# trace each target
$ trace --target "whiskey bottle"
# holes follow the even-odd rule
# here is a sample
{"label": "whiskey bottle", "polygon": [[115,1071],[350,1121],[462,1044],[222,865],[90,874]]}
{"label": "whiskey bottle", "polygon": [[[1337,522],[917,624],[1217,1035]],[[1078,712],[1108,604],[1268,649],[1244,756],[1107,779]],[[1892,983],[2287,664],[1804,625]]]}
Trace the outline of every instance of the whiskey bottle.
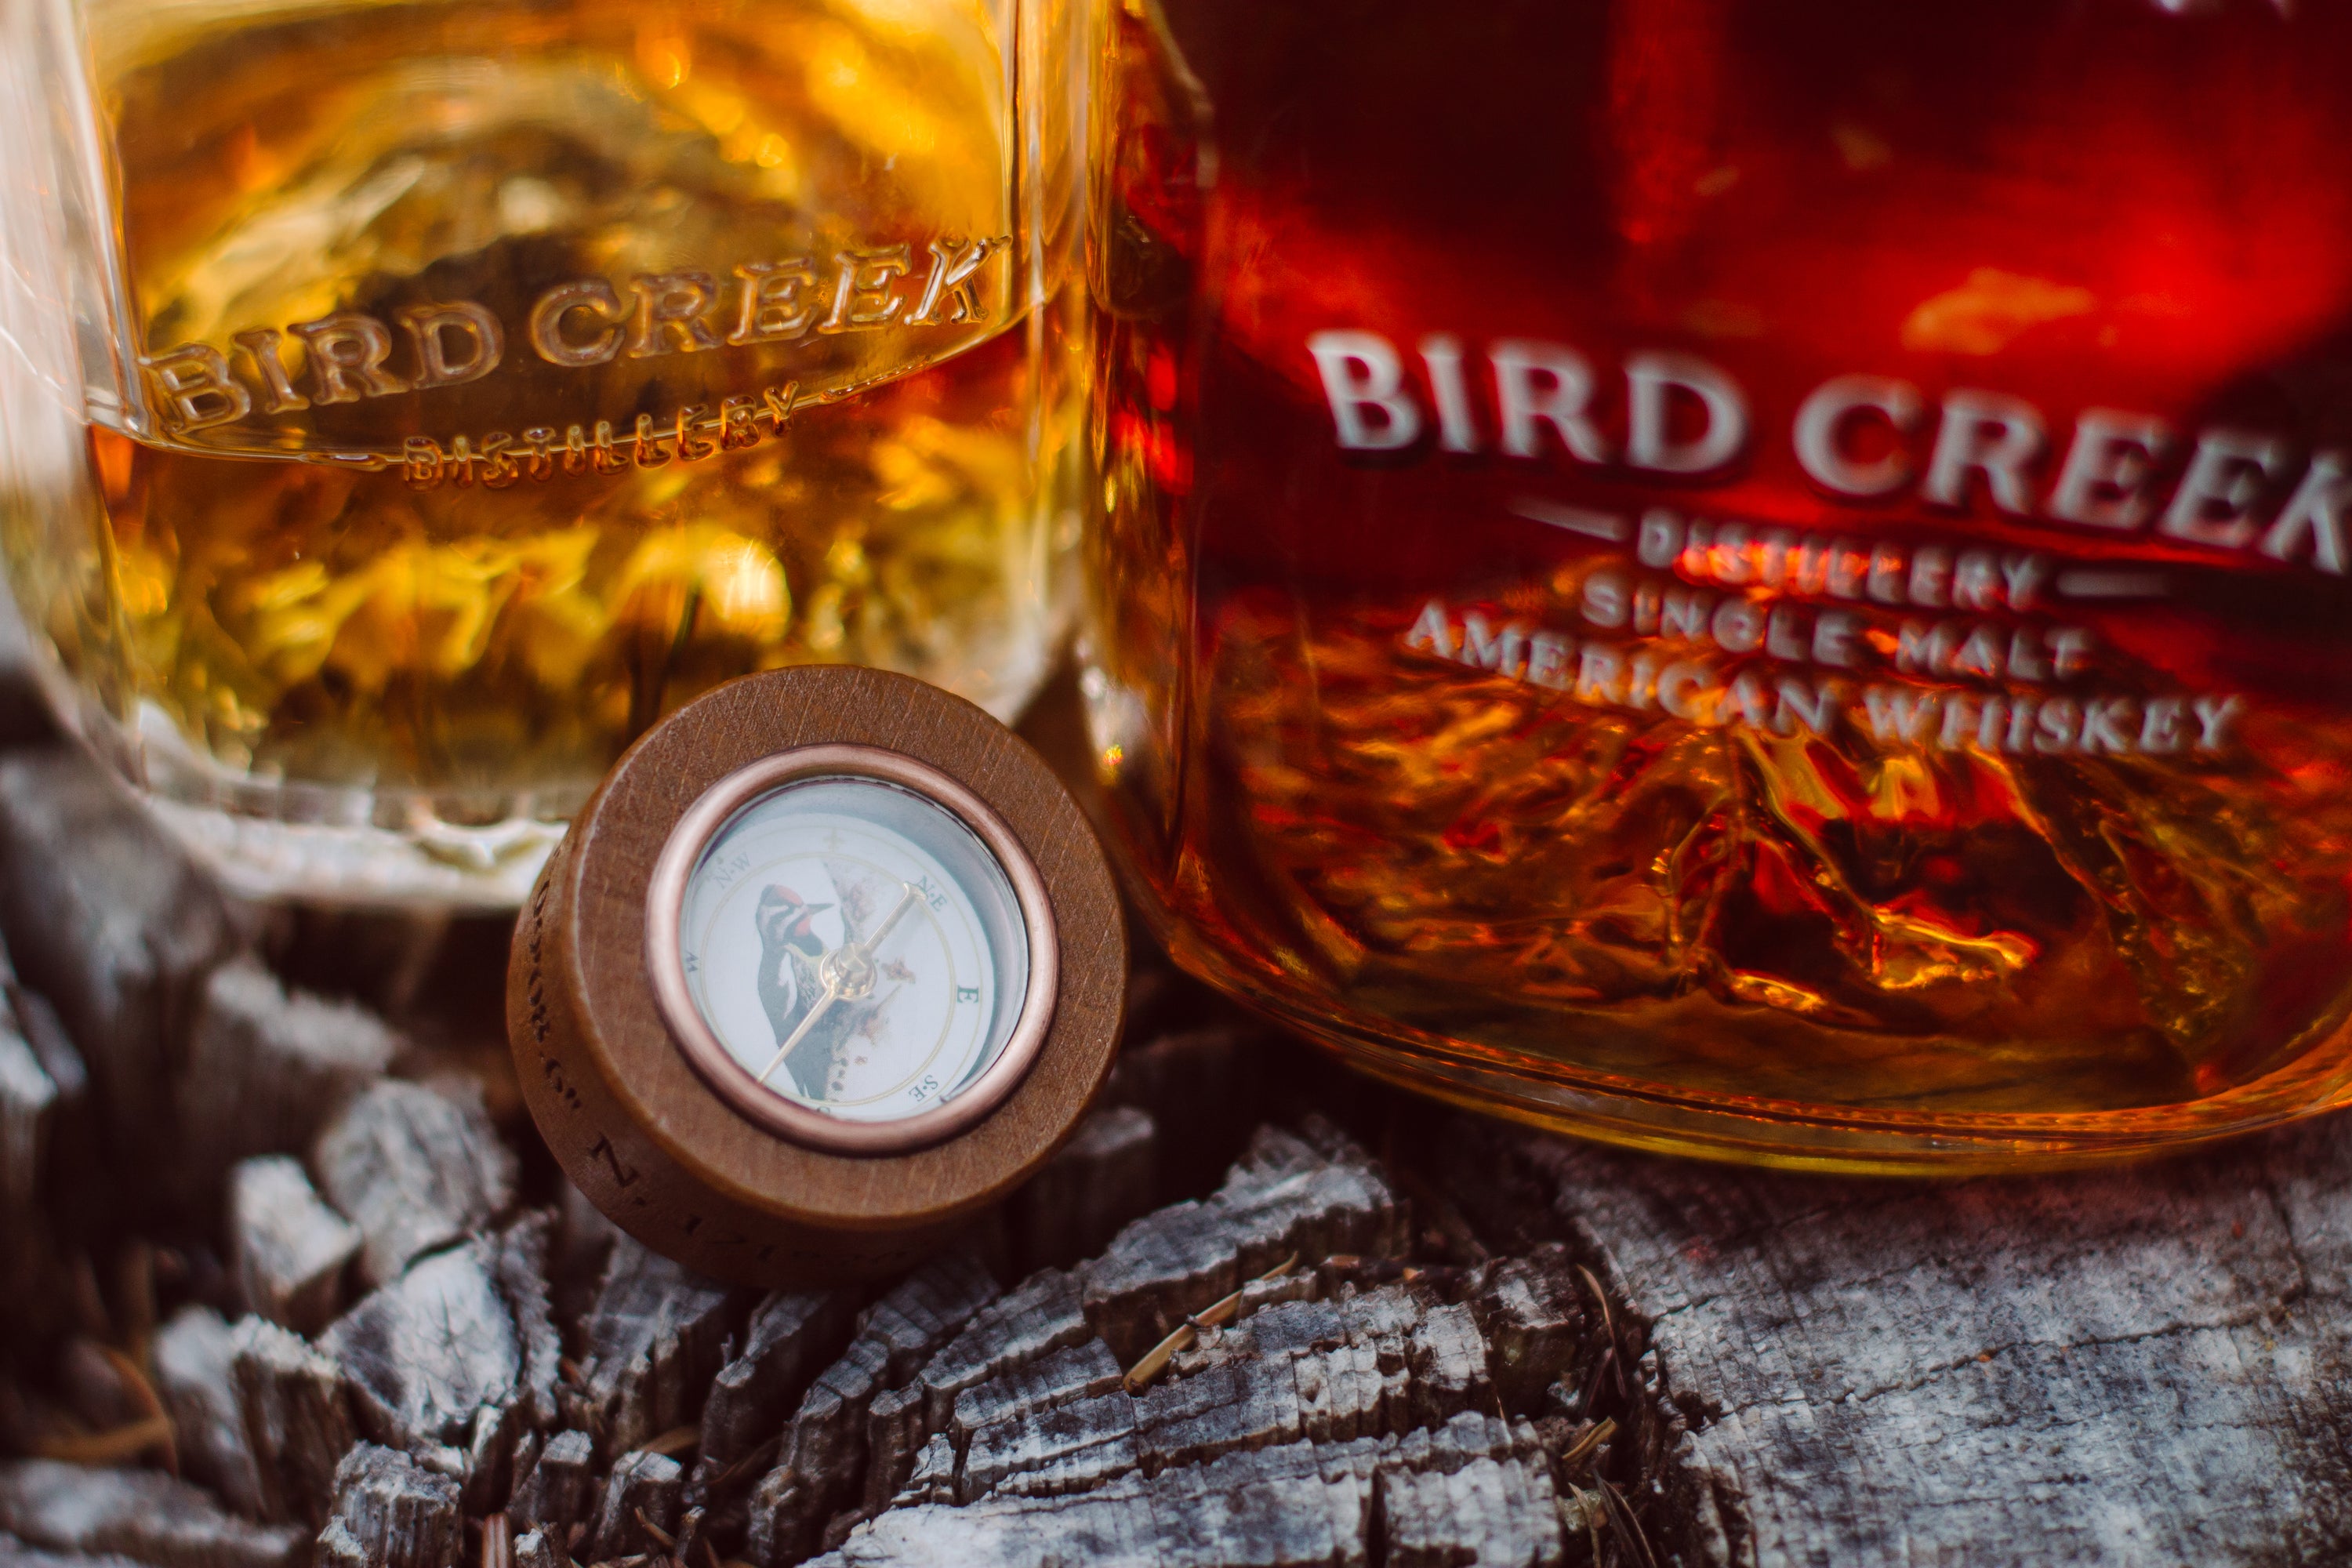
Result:
{"label": "whiskey bottle", "polygon": [[2205,1139],[2339,1104],[2352,1089],[2352,16],[2265,0],[2101,0],[2077,6],[1741,0],[1245,8],[1224,0],[1125,0],[1102,71],[1091,261],[1102,494],[1086,555],[1091,718],[1122,853],[1179,960],[1365,1069],[1457,1101],[1626,1143],[1793,1164],[1899,1170],[2070,1162]]}
{"label": "whiskey bottle", "polygon": [[1084,7],[941,0],[693,0],[650,8],[594,0],[170,6],[91,1],[6,9],[0,148],[11,148],[0,325],[28,350],[0,395],[0,539],[25,616],[55,649],[67,713],[184,835],[248,891],[428,903],[512,904],[574,807],[625,745],[661,715],[730,676],[798,661],[868,663],[920,676],[1009,716],[1041,679],[1066,616],[1059,565],[1075,540],[1083,396],[1072,108]]}

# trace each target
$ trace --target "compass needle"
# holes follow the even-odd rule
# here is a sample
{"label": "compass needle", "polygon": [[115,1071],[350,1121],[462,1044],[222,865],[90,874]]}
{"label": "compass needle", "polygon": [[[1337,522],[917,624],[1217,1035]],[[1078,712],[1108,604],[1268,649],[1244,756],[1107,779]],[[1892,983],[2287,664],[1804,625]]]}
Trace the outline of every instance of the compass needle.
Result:
{"label": "compass needle", "polygon": [[887,938],[901,918],[919,898],[919,891],[913,885],[902,883],[902,897],[866,945],[868,952],[877,949],[882,942]]}
{"label": "compass needle", "polygon": [[757,1077],[755,1081],[764,1084],[779,1065],[784,1061],[840,995],[840,984],[836,976],[828,979],[826,991],[813,1005],[789,1037],[779,1047],[774,1057]]}

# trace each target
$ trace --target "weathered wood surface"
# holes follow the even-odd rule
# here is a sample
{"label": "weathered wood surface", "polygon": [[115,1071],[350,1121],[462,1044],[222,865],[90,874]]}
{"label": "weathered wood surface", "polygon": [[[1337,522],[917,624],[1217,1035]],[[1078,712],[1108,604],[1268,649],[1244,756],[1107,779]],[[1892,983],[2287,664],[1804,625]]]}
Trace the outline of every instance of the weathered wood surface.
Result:
{"label": "weathered wood surface", "polygon": [[867,1462],[867,1415],[876,1398],[900,1384],[999,1293],[1001,1286],[970,1254],[951,1251],[921,1267],[869,1308],[844,1355],[817,1378],[780,1436],[776,1462],[750,1499],[750,1540],[754,1561],[770,1565],[796,1562],[808,1553],[826,1522],[856,1498]]}
{"label": "weathered wood surface", "polygon": [[611,1249],[594,1304],[581,1329],[581,1374],[562,1394],[565,1420],[596,1438],[601,1454],[608,1459],[698,1419],[716,1375],[726,1363],[754,1293],[708,1280],[624,1236]]}
{"label": "weathered wood surface", "polygon": [[320,1200],[299,1162],[287,1155],[262,1155],[240,1162],[230,1173],[227,1208],[230,1256],[247,1307],[263,1317],[299,1331],[315,1333],[336,1316],[342,1304],[344,1273],[362,1246],[362,1233]]}
{"label": "weathered wood surface", "polygon": [[1557,1235],[1596,1270],[1646,1344],[1638,1375],[1672,1430],[1662,1472],[1674,1546],[1687,1563],[2328,1563],[2352,1557],[2352,1127],[2339,1117],[2168,1163],[2071,1176],[1942,1184],[1853,1182],[1735,1171],[1618,1153],[1459,1119],[1450,1126],[1441,1160],[1457,1193],[1506,1244]]}
{"label": "weathered wood surface", "polygon": [[[1107,1568],[1287,1568],[1310,1564],[1504,1564],[1529,1568],[1564,1561],[1567,1534],[1547,1455],[1533,1426],[1467,1413],[1441,1427],[1396,1437],[1324,1443],[1299,1442],[1242,1452],[1150,1476],[1131,1475],[1074,1495],[1000,1494],[963,1507],[929,1504],[893,1510],[851,1533],[821,1568],[869,1568],[951,1561],[963,1568],[1012,1568],[1024,1564],[1103,1565]],[[1397,1489],[1408,1477],[1433,1483],[1430,1497],[1447,1511],[1422,1514],[1422,1493]],[[1387,1548],[1402,1536],[1410,1545],[1402,1557]]]}
{"label": "weathered wood surface", "polygon": [[1401,1218],[1393,1194],[1359,1151],[1349,1148],[1330,1159],[1295,1134],[1272,1127],[1262,1129],[1224,1185],[1205,1202],[1176,1204],[1122,1231],[1086,1277],[1085,1314],[1123,1361],[1133,1361],[1194,1311],[1292,1255],[1309,1259],[1338,1254],[1389,1254],[1399,1240]]}
{"label": "weathered wood surface", "polygon": [[325,1332],[320,1347],[340,1365],[362,1432],[373,1441],[414,1454],[430,1468],[469,1484],[468,1501],[482,1512],[504,1493],[516,1445],[527,1430],[542,1429],[555,1417],[558,1335],[549,1317],[543,1272],[548,1224],[543,1216],[529,1216],[502,1232],[482,1235],[458,1247],[418,1258],[398,1279],[367,1297]]}
{"label": "weathered wood surface", "polygon": [[114,1553],[164,1568],[298,1568],[309,1553],[308,1535],[290,1528],[254,1525],[228,1514],[203,1491],[152,1470],[100,1469],[37,1459],[0,1463],[0,1530],[33,1545],[56,1551]]}
{"label": "weathered wood surface", "polygon": [[191,1025],[187,1068],[178,1083],[175,1103],[190,1174],[199,1184],[210,1184],[239,1160],[264,1154],[308,1152],[324,1124],[388,1070],[400,1048],[400,1038],[382,1020],[356,1006],[288,991],[259,961],[247,954],[211,973]]}
{"label": "weathered wood surface", "polygon": [[362,1233],[362,1269],[369,1283],[381,1284],[395,1279],[414,1258],[456,1240],[501,1213],[512,1202],[516,1155],[499,1140],[481,1105],[479,1089],[434,1088],[387,1079],[361,1092],[320,1133],[311,1158],[323,1191]]}
{"label": "weathered wood surface", "polygon": [[53,1133],[59,1090],[8,1009],[0,1008],[0,1223],[29,1207],[36,1199],[37,1182]]}
{"label": "weathered wood surface", "polygon": [[188,1025],[209,972],[233,952],[236,940],[222,896],[124,795],[76,751],[47,746],[0,757],[0,926],[22,979],[56,1006],[90,1071],[103,1133],[115,1155],[151,1163],[175,1141],[170,1095],[184,1054]]}
{"label": "weathered wood surface", "polygon": [[675,1539],[682,1505],[683,1470],[673,1458],[635,1449],[617,1457],[605,1480],[583,1553],[589,1561],[603,1562],[650,1552],[660,1544],[654,1532],[657,1531]]}
{"label": "weathered wood surface", "polygon": [[1006,1215],[1016,1270],[1024,1274],[1094,1255],[1108,1243],[1127,1218],[1153,1205],[1157,1182],[1158,1128],[1149,1111],[1138,1106],[1112,1104],[1093,1110],[1063,1148],[1008,1204]]}
{"label": "weathered wood surface", "polygon": [[270,1520],[299,1520],[316,1527],[332,1504],[340,1465],[357,1437],[345,1374],[331,1357],[297,1333],[257,1317],[247,1317],[231,1330],[231,1369],[243,1423],[243,1436],[258,1478],[257,1500],[250,1511]]}
{"label": "weathered wood surface", "polygon": [[[2075,1177],[1932,1186],[1787,1178],[1625,1156],[1397,1101],[1301,1059],[1160,970],[1136,985],[1135,1036],[1092,1122],[1041,1180],[954,1251],[887,1288],[749,1297],[654,1258],[581,1208],[511,1115],[511,1086],[399,1078],[452,1066],[358,1008],[304,996],[240,953],[237,926],[204,900],[173,905],[185,868],[148,863],[118,896],[59,832],[95,835],[113,858],[167,852],[67,753],[0,759],[0,919],[37,956],[1,982],[22,1044],[0,1073],[0,1568],[241,1568],[294,1563],[549,1568],[607,1562],[793,1564],[1571,1565],[2333,1563],[2352,1553],[2352,1128],[2320,1122],[2170,1164]],[[335,1299],[341,1226],[364,1238],[349,1301]],[[153,1124],[153,1158],[122,1159],[123,1138]]]}
{"label": "weathered wood surface", "polygon": [[457,1560],[463,1542],[459,1489],[455,1481],[418,1466],[406,1453],[362,1443],[352,1448],[339,1467],[334,1484],[334,1510],[316,1545],[316,1568],[446,1568]]}
{"label": "weathered wood surface", "polygon": [[740,1351],[725,1363],[711,1384],[699,1426],[698,1458],[688,1494],[698,1501],[716,1492],[772,1449],[784,1419],[798,1405],[816,1373],[838,1356],[854,1329],[864,1292],[852,1288],[801,1292],[777,1291],[763,1300],[751,1312]]}
{"label": "weathered wood surface", "polygon": [[192,1303],[175,1315],[156,1337],[151,1352],[154,1382],[172,1416],[177,1457],[184,1475],[213,1489],[234,1511],[257,1518],[266,1512],[265,1494],[236,1374],[236,1340],[226,1320],[207,1306]]}

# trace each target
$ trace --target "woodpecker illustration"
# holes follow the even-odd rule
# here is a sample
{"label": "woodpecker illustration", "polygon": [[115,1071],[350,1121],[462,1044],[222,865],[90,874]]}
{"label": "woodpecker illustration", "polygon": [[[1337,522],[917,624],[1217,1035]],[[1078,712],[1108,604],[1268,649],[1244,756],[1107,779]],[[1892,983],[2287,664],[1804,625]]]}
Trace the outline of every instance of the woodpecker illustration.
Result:
{"label": "woodpecker illustration", "polygon": [[[787,885],[772,884],[763,889],[754,915],[763,951],[757,993],[774,1030],[780,1049],[824,989],[817,968],[825,950],[812,923],[814,915],[833,907],[830,903],[811,903]],[[805,1096],[818,1091],[824,1082],[838,1032],[821,1024],[796,1046],[782,1070],[790,1076],[792,1089]]]}
{"label": "woodpecker illustration", "polygon": [[[873,1041],[888,1002],[913,975],[902,963],[877,960],[867,942],[877,923],[877,889],[848,865],[827,861],[826,867],[838,890],[843,947],[828,952],[812,923],[814,916],[835,905],[809,902],[791,887],[774,883],[764,889],[754,916],[764,950],[758,993],[773,1028],[779,1053],[790,1047],[776,1072],[789,1077],[790,1090],[810,1100],[833,1100],[844,1093],[845,1074],[861,1062],[854,1043]],[[834,1000],[812,1024],[808,1015],[824,1003],[829,977],[838,989]],[[878,981],[892,983],[877,993]]]}

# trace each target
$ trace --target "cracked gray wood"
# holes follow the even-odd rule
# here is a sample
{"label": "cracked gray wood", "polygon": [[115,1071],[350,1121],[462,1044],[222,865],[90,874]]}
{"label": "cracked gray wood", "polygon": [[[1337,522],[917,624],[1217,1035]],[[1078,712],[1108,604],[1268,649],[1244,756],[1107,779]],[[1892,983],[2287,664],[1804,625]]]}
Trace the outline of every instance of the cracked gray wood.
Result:
{"label": "cracked gray wood", "polygon": [[952,1251],[926,1264],[869,1307],[845,1355],[814,1381],[782,1436],[776,1464],[761,1480],[749,1502],[749,1554],[762,1568],[779,1568],[805,1555],[834,1512],[858,1495],[866,1464],[866,1417],[876,1396],[898,1386],[1001,1292],[994,1279],[968,1254]]}
{"label": "cracked gray wood", "polygon": [[361,1300],[320,1341],[350,1383],[362,1431],[373,1441],[411,1453],[429,1468],[473,1484],[467,1500],[476,1511],[488,1510],[516,1437],[554,1417],[557,1343],[548,1315],[542,1268],[549,1225],[544,1215],[533,1215],[499,1233],[417,1260],[401,1278]]}
{"label": "cracked gray wood", "polygon": [[304,1334],[317,1333],[341,1310],[345,1270],[362,1247],[362,1233],[321,1202],[299,1161],[286,1155],[265,1155],[241,1161],[229,1173],[227,1210],[231,1261],[247,1310]]}
{"label": "cracked gray wood", "polygon": [[5,1532],[0,1532],[0,1568],[143,1568],[130,1560],[114,1554],[90,1555],[76,1552],[56,1552],[29,1545]]}
{"label": "cracked gray wood", "polygon": [[1658,1413],[1672,1442],[1663,1517],[1683,1521],[1667,1542],[1688,1563],[1913,1563],[2275,1564],[2342,1561],[2352,1549],[2352,1124],[2340,1118],[2305,1124],[2179,1161],[2074,1175],[1921,1185],[1742,1172],[1626,1155],[1462,1120],[1451,1124],[1442,1166],[1495,1234],[1556,1234],[1592,1265],[1647,1331]]}
{"label": "cracked gray wood", "polygon": [[172,1418],[180,1464],[189,1478],[211,1488],[237,1511],[254,1519],[267,1516],[268,1506],[235,1375],[236,1340],[227,1322],[210,1308],[192,1304],[175,1314],[156,1335],[151,1352],[154,1382]]}
{"label": "cracked gray wood", "polygon": [[751,1292],[706,1279],[624,1235],[612,1247],[593,1306],[581,1330],[581,1379],[562,1393],[564,1419],[595,1436],[600,1454],[607,1458],[639,1447],[674,1427],[694,1424],[752,1300]]}
{"label": "cracked gray wood", "polygon": [[12,1010],[0,1005],[0,1225],[21,1223],[16,1217],[32,1205],[40,1187],[59,1093],[31,1044],[18,1028]]}
{"label": "cracked gray wood", "polygon": [[925,1426],[930,1432],[943,1429],[959,1394],[1009,1370],[1094,1338],[1094,1331],[1085,1315],[1080,1291],[1081,1277],[1057,1268],[1040,1270],[974,1315],[969,1324],[934,1355],[909,1386],[922,1389],[925,1395]]}
{"label": "cracked gray wood", "polygon": [[333,1359],[292,1331],[257,1317],[247,1317],[229,1331],[230,1367],[246,1440],[257,1467],[258,1515],[271,1520],[298,1520],[317,1528],[331,1506],[337,1465],[357,1438],[344,1376]]}
{"label": "cracked gray wood", "polygon": [[[1470,1411],[1436,1428],[1394,1436],[1319,1444],[1304,1442],[1234,1453],[1202,1463],[1115,1479],[1076,1496],[1029,1497],[1000,1494],[963,1507],[925,1504],[891,1510],[857,1527],[836,1551],[814,1560],[816,1568],[896,1568],[952,1561],[961,1568],[1298,1568],[1371,1564],[1378,1533],[1395,1525],[1375,1518],[1376,1489],[1402,1476],[1473,1477],[1436,1492],[1486,1505],[1464,1521],[1430,1521],[1416,1547],[1424,1564],[1524,1563],[1548,1568],[1562,1560],[1561,1537],[1539,1440],[1531,1427]],[[1482,1499],[1483,1466],[1514,1472]]]}
{"label": "cracked gray wood", "polygon": [[637,1450],[619,1456],[606,1479],[583,1551],[587,1562],[603,1562],[656,1550],[660,1546],[647,1525],[675,1537],[681,1509],[684,1472],[674,1458]]}
{"label": "cracked gray wood", "polygon": [[1541,1460],[1479,1460],[1451,1472],[1396,1470],[1379,1474],[1375,1487],[1376,1534],[1384,1545],[1383,1568],[1452,1568],[1471,1562],[1486,1568],[1553,1568],[1567,1553],[1560,1512],[1549,1471]]}
{"label": "cracked gray wood", "polygon": [[237,944],[220,892],[97,765],[74,748],[32,748],[0,756],[0,926],[18,973],[55,1005],[89,1070],[105,1139],[116,1155],[151,1162],[174,1137],[169,1091],[184,1057],[189,1023],[205,977]]}
{"label": "cracked gray wood", "polygon": [[406,1454],[363,1442],[352,1449],[335,1474],[333,1514],[318,1540],[316,1568],[454,1568],[463,1550],[459,1488],[454,1480],[421,1468]]}
{"label": "cracked gray wood", "polygon": [[957,1458],[953,1443],[945,1433],[933,1435],[917,1456],[906,1483],[890,1502],[890,1507],[909,1507],[930,1503],[952,1504],[957,1500],[955,1489]]}
{"label": "cracked gray wood", "polygon": [[1257,1309],[1231,1326],[1202,1331],[1195,1345],[1175,1358],[1179,1374],[1188,1376],[1224,1364],[1249,1360],[1281,1361],[1344,1348],[1370,1350],[1384,1372],[1393,1363],[1410,1378],[1407,1408],[1393,1415],[1402,1426],[1438,1423],[1462,1409],[1495,1402],[1489,1369],[1491,1352],[1473,1310],[1466,1304],[1444,1302],[1412,1284],[1391,1284],[1360,1293],[1347,1285],[1333,1298],[1276,1301]]}
{"label": "cracked gray wood", "polygon": [[1489,1347],[1489,1358],[1498,1397],[1507,1410],[1521,1415],[1536,1409],[1549,1386],[1566,1375],[1580,1389],[1585,1368],[1579,1352],[1600,1342],[1600,1325],[1593,1321],[1597,1305],[1566,1247],[1548,1241],[1522,1256],[1496,1259],[1484,1270],[1470,1304]]}
{"label": "cracked gray wood", "polygon": [[94,1468],[47,1460],[0,1461],[0,1530],[32,1545],[55,1551],[120,1554],[161,1568],[298,1568],[308,1559],[308,1534],[292,1527],[255,1524],[223,1511],[205,1492],[156,1471]]}
{"label": "cracked gray wood", "polygon": [[1398,1249],[1403,1240],[1395,1195],[1366,1155],[1344,1145],[1328,1155],[1297,1134],[1271,1126],[1259,1129],[1222,1187],[1206,1200],[1172,1205],[1128,1226],[1087,1271],[1083,1297],[1087,1318],[1124,1363],[1132,1363],[1195,1310],[1296,1253],[1307,1264],[1332,1254],[1386,1254]]}
{"label": "cracked gray wood", "polygon": [[838,1355],[851,1334],[864,1296],[855,1289],[772,1292],[754,1309],[745,1328],[742,1349],[717,1373],[702,1413],[699,1451],[688,1497],[700,1500],[753,1459],[758,1450],[775,1436],[818,1372]]}
{"label": "cracked gray wood", "polygon": [[204,988],[191,1030],[187,1064],[175,1087],[175,1103],[192,1179],[204,1185],[215,1182],[238,1160],[259,1154],[307,1154],[323,1126],[390,1068],[400,1047],[400,1037],[374,1015],[354,1005],[288,991],[257,960],[243,956],[214,970]]}
{"label": "cracked gray wood", "polygon": [[1123,1389],[1123,1369],[1103,1342],[1092,1339],[1010,1368],[958,1395],[944,1426],[944,1435],[956,1451],[967,1449],[976,1432],[1081,1401],[1107,1397]]}
{"label": "cracked gray wood", "polygon": [[418,1255],[448,1245],[502,1213],[512,1202],[516,1156],[499,1141],[480,1103],[478,1089],[470,1096],[399,1080],[383,1080],[363,1090],[321,1131],[310,1163],[327,1198],[362,1232],[362,1274],[372,1286],[391,1282]]}
{"label": "cracked gray wood", "polygon": [[[81,1232],[108,1200],[103,1172],[110,1168],[101,1147],[101,1134],[88,1068],[51,1003],[19,982],[0,950],[0,986],[21,1035],[54,1092],[39,1115],[44,1129],[34,1187],[40,1212],[17,1211],[22,1230],[55,1229],[68,1233]],[[0,1322],[26,1322],[40,1315],[37,1302],[19,1300],[0,1308]],[[38,1290],[21,1263],[16,1273],[28,1294]],[[0,1224],[0,1237],[11,1227]]]}
{"label": "cracked gray wood", "polygon": [[585,1431],[569,1430],[549,1438],[528,1471],[519,1477],[505,1512],[518,1528],[542,1526],[561,1531],[573,1522],[589,1519],[595,1496],[594,1442]]}
{"label": "cracked gray wood", "polygon": [[948,1429],[959,1394],[1058,1351],[1095,1339],[1080,1301],[1078,1277],[1061,1269],[1048,1268],[1030,1276],[1014,1290],[982,1308],[951,1341],[937,1351],[909,1382],[874,1399],[867,1416],[867,1473],[864,1496],[869,1508],[887,1502],[907,1480],[917,1455],[936,1433]]}
{"label": "cracked gray wood", "polygon": [[1391,1289],[1331,1302],[1288,1302],[1267,1309],[1220,1336],[1174,1378],[1132,1398],[1122,1391],[1023,1414],[972,1432],[957,1489],[966,1500],[1001,1490],[1045,1496],[1088,1490],[1118,1475],[1201,1463],[1224,1454],[1302,1441],[1328,1444],[1433,1425],[1491,1397],[1483,1340],[1466,1307],[1430,1303],[1407,1289]]}

